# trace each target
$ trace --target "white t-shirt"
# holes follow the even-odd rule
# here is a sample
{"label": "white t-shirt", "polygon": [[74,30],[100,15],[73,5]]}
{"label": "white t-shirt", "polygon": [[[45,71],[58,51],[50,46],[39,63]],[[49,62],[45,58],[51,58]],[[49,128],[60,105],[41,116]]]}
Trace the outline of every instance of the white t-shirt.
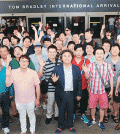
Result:
{"label": "white t-shirt", "polygon": [[120,44],[120,35],[118,35],[117,37],[117,41],[118,39]]}
{"label": "white t-shirt", "polygon": [[108,21],[109,21],[109,25],[114,25],[114,20],[115,22],[114,18],[109,18]]}

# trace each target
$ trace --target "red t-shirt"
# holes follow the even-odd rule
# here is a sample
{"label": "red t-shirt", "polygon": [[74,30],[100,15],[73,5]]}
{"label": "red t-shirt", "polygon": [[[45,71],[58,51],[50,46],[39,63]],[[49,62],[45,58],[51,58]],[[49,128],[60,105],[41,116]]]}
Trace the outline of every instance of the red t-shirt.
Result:
{"label": "red t-shirt", "polygon": [[[73,64],[79,67],[81,71],[84,59],[83,55],[81,58],[81,60],[77,65],[77,61],[76,63],[75,58],[76,57],[75,55],[72,61],[72,65]],[[83,71],[82,78],[82,90],[87,88],[87,81],[85,77],[85,73]],[[86,64],[87,66],[90,62],[89,59],[86,59]]]}

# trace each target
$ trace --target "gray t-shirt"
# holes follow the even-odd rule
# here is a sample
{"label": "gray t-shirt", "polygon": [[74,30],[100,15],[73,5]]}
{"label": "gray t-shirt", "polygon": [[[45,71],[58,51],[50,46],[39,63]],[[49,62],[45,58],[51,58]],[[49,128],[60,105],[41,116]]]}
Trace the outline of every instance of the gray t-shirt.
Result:
{"label": "gray t-shirt", "polygon": [[[105,59],[105,63],[106,62],[112,65],[115,75],[114,78],[114,87],[116,87],[117,80],[119,69],[120,71],[120,56],[116,64],[113,63],[111,59],[111,57],[107,57],[109,58]],[[107,87],[110,87],[110,83],[109,81]]]}

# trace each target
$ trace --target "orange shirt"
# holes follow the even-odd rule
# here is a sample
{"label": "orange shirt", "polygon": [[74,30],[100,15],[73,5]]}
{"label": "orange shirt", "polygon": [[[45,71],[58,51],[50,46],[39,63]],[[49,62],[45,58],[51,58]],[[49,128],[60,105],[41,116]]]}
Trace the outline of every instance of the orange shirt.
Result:
{"label": "orange shirt", "polygon": [[19,67],[18,69],[12,70],[11,81],[14,85],[15,95],[15,101],[18,103],[23,104],[27,104],[32,102],[35,101],[35,86],[39,84],[40,82],[38,75],[35,71],[29,68],[27,70],[26,74],[23,76]]}
{"label": "orange shirt", "polygon": [[[76,63],[75,58],[76,57],[75,55],[72,61],[72,65],[73,64],[79,67],[81,71],[84,59],[83,55],[81,58],[81,60],[77,65],[77,61]],[[85,77],[85,73],[83,71],[82,78],[82,90],[87,88],[87,81]],[[90,62],[89,59],[86,59],[86,64],[87,66]]]}

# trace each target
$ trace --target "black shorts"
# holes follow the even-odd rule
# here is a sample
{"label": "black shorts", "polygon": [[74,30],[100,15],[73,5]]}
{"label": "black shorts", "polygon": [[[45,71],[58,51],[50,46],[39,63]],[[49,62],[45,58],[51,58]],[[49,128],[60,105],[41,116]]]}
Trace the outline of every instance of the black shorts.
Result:
{"label": "black shorts", "polygon": [[120,92],[119,92],[117,97],[115,94],[115,89],[117,88],[114,88],[113,95],[113,100],[118,103],[120,103]]}

